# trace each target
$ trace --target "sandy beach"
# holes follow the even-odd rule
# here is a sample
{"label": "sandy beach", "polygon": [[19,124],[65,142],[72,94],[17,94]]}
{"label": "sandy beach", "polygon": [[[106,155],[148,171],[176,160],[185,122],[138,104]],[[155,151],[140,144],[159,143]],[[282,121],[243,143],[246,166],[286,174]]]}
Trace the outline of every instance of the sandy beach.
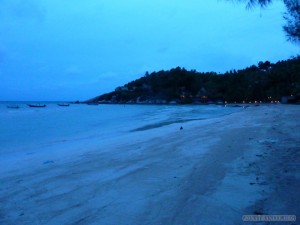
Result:
{"label": "sandy beach", "polygon": [[[71,151],[62,144],[62,148],[38,156],[28,155],[26,159],[0,160],[6,166],[0,170],[0,224],[11,225],[31,225],[35,224],[52,225],[62,224],[145,225],[199,225],[252,224],[242,220],[242,215],[296,215],[300,220],[300,171],[299,167],[300,157],[300,105],[272,105],[252,106],[235,113],[217,118],[172,125],[141,131],[133,131],[126,136],[119,137],[91,148],[85,143],[79,143],[82,148]],[[281,222],[275,224],[298,224],[298,222]]]}

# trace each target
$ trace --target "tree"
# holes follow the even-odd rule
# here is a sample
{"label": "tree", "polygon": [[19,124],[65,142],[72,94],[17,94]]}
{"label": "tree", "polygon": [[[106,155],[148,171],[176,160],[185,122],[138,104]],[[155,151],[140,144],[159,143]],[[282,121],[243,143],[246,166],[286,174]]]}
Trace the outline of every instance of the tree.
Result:
{"label": "tree", "polygon": [[[288,40],[296,43],[300,43],[300,0],[282,0],[286,6],[287,10],[287,12],[283,16],[286,21],[286,25],[283,26],[283,28],[286,33]],[[248,8],[252,8],[258,6],[264,8],[271,4],[273,0],[248,0],[247,4],[246,2],[246,7]],[[243,0],[237,0],[243,2],[245,1]]]}
{"label": "tree", "polygon": [[273,1],[271,0],[248,0],[247,4],[247,8],[251,8],[256,6],[259,5],[262,7],[265,7]]}
{"label": "tree", "polygon": [[286,32],[289,40],[295,42],[300,42],[300,4],[299,0],[287,0],[283,1],[285,2],[287,9],[287,13],[285,13],[284,17],[287,22],[287,24],[283,27],[285,32]]}
{"label": "tree", "polygon": [[258,65],[259,69],[263,70],[267,70],[271,67],[271,63],[268,61],[264,61],[266,62],[259,62]]}

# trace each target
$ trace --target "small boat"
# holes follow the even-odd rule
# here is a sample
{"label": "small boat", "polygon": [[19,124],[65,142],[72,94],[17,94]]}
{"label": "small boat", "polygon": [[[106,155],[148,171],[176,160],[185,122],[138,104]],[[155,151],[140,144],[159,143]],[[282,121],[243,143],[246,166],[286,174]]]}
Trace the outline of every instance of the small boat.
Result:
{"label": "small boat", "polygon": [[58,106],[68,107],[69,105],[70,104],[61,103],[63,104],[58,104]]}
{"label": "small boat", "polygon": [[14,109],[18,109],[21,108],[17,105],[8,105],[7,108]]}
{"label": "small boat", "polygon": [[29,107],[35,107],[39,108],[46,107],[46,106],[44,103],[43,105],[39,104],[28,104]]}

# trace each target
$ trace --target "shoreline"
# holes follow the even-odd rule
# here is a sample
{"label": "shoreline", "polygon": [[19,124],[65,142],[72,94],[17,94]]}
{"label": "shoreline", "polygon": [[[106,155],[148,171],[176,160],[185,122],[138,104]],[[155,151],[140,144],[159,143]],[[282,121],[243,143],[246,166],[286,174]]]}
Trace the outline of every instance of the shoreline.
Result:
{"label": "shoreline", "polygon": [[298,166],[300,139],[299,122],[300,107],[293,105],[265,105],[260,107],[250,107],[244,110],[220,117],[183,123],[183,130],[178,129],[178,124],[142,131],[144,135],[129,135],[130,141],[124,138],[113,144],[104,144],[94,149],[89,149],[74,156],[63,155],[63,158],[26,168],[21,167],[7,173],[1,173],[0,182],[4,185],[0,186],[0,222],[4,224],[151,224],[241,224],[243,215],[263,214],[294,215],[299,216],[299,208],[300,196],[297,191],[300,184],[300,175]]}

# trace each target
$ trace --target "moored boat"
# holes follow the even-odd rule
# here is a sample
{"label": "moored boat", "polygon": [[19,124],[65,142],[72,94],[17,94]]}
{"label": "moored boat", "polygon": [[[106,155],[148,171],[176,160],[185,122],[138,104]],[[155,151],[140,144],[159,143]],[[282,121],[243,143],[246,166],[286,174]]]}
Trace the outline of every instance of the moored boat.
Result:
{"label": "moored boat", "polygon": [[21,107],[17,105],[8,105],[7,108],[15,109],[19,109]]}
{"label": "moored boat", "polygon": [[68,107],[69,105],[70,104],[63,103],[59,103],[58,106]]}
{"label": "moored boat", "polygon": [[46,107],[46,105],[45,104],[41,105],[43,104],[28,104],[29,107],[35,107],[39,108]]}

